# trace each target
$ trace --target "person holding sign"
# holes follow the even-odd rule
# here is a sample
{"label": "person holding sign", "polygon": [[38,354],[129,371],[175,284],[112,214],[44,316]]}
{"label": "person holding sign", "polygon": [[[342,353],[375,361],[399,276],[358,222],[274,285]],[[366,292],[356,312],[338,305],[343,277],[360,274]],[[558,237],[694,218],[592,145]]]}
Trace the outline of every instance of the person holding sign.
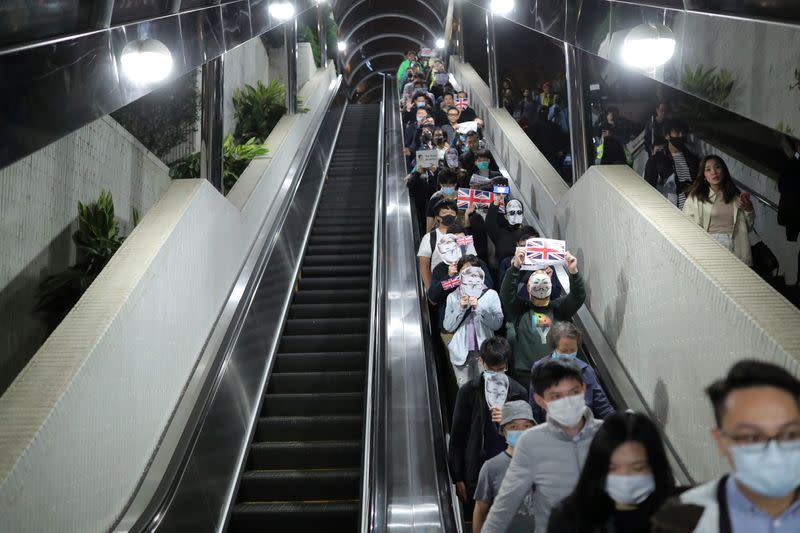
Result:
{"label": "person holding sign", "polygon": [[[498,432],[498,424],[503,420],[501,406],[489,406],[486,400],[486,381],[494,375],[506,372],[511,351],[508,342],[503,337],[492,337],[485,340],[480,347],[480,367],[482,371],[476,377],[459,388],[455,402],[448,453],[448,461],[453,480],[456,485],[458,496],[468,507],[477,486],[480,471],[484,462],[501,453],[507,448],[506,439]],[[525,400],[527,393],[524,387],[512,379],[508,379],[506,402]],[[469,517],[470,511],[465,509],[465,514]]]}
{"label": "person holding sign", "polygon": [[554,301],[550,299],[552,288],[551,278],[543,268],[535,269],[528,281],[529,302],[524,302],[517,298],[517,285],[523,264],[526,260],[526,249],[518,248],[503,281],[501,291],[501,300],[512,321],[507,324],[507,335],[513,347],[514,367],[511,372],[512,376],[524,383],[528,383],[531,369],[535,362],[551,353],[547,337],[551,327],[555,321],[570,320],[584,302],[586,294],[583,280],[578,271],[577,259],[567,250],[564,255],[564,263],[569,274],[570,292]]}
{"label": "person holding sign", "polygon": [[[453,292],[459,289],[460,285],[459,272],[467,266],[480,267],[484,273],[484,285],[491,290],[495,287],[487,265],[475,255],[465,253],[457,262],[448,263],[443,261],[433,268],[431,283],[426,293],[429,302],[435,309],[436,318],[433,325],[440,333],[445,347],[452,338],[452,334],[442,331],[447,297]],[[461,226],[453,226],[449,230],[459,238],[465,237],[464,230]],[[467,245],[460,247],[466,252]]]}
{"label": "person holding sign", "polygon": [[475,120],[477,116],[473,108],[469,107],[469,99],[466,91],[462,90],[457,92],[455,103],[456,107],[460,109],[461,115],[459,119],[459,123],[466,122],[470,122]]}
{"label": "person holding sign", "polygon": [[514,255],[524,219],[524,210],[521,201],[516,199],[509,200],[505,207],[505,212],[501,214],[499,209],[503,202],[503,195],[495,194],[494,201],[488,210],[485,222],[487,232],[495,246],[495,259],[498,265],[505,258]]}
{"label": "person holding sign", "polygon": [[[532,428],[535,424],[531,411],[531,406],[526,402],[518,400],[506,402],[502,408],[502,418],[500,424],[500,434],[505,437],[507,446],[503,453],[497,455],[482,465],[475,494],[475,505],[472,528],[473,533],[480,533],[494,499],[500,491],[503,480],[513,457],[514,449],[519,438],[526,430]],[[533,488],[524,499],[507,530],[512,533],[529,533],[534,530],[535,524],[533,513]]]}
{"label": "person holding sign", "polygon": [[466,266],[459,272],[460,282],[460,290],[453,292],[448,296],[443,324],[444,329],[454,335],[448,345],[451,364],[459,387],[475,377],[478,373],[478,349],[482,342],[493,335],[503,324],[503,315],[499,297],[496,291],[486,288],[484,282],[485,274],[480,267]]}

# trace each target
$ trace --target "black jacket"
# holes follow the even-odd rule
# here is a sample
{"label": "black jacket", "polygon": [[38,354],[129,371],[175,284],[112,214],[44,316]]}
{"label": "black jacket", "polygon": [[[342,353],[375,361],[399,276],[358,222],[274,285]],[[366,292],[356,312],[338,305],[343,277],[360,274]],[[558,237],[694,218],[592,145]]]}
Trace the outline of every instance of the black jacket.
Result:
{"label": "black jacket", "polygon": [[[648,159],[645,169],[644,179],[654,187],[660,188],[671,174],[676,173],[674,161],[668,148],[659,152]],[[683,152],[692,180],[697,176],[699,167],[699,158],[688,149]],[[676,190],[677,194],[684,193],[691,181],[687,182],[676,181]]]}
{"label": "black jacket", "polygon": [[500,215],[498,206],[491,205],[488,210],[486,218],[486,229],[488,234],[495,246],[495,257],[498,264],[506,257],[513,256],[516,250],[517,236],[518,238],[520,226],[509,226],[504,216]]}
{"label": "black jacket", "polygon": [[788,161],[779,178],[779,182],[778,186],[780,194],[778,217],[778,224],[786,227],[786,232],[787,240],[792,241],[797,241],[800,230],[800,160],[794,157]]}
{"label": "black jacket", "polygon": [[[453,482],[465,482],[469,492],[473,493],[476,487],[481,467],[488,458],[484,456],[483,445],[484,417],[489,416],[484,393],[484,381],[482,376],[464,384],[458,391],[454,409],[448,457]],[[527,400],[527,392],[525,388],[510,377],[507,401],[522,400]]]}

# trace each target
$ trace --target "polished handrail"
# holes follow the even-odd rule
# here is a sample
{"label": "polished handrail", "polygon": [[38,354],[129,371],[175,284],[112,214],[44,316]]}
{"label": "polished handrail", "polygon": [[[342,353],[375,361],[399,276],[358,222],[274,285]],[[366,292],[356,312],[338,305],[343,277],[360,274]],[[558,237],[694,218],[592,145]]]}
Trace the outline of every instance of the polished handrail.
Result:
{"label": "polished handrail", "polygon": [[369,532],[374,514],[380,510],[376,505],[378,484],[372,468],[374,463],[374,456],[377,448],[373,432],[378,412],[376,408],[377,401],[383,391],[379,360],[383,359],[383,295],[384,254],[383,243],[384,213],[384,140],[385,118],[384,104],[386,92],[386,79],[383,81],[383,97],[380,104],[376,174],[376,192],[374,206],[374,230],[372,247],[372,269],[369,336],[370,340],[367,363],[367,386],[364,404],[365,416],[363,435],[361,501],[361,532]]}

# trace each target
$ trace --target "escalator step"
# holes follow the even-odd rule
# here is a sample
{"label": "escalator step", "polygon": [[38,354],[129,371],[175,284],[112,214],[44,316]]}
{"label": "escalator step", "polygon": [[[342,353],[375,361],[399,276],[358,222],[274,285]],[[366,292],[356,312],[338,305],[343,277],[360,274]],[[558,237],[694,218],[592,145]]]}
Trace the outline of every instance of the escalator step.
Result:
{"label": "escalator step", "polygon": [[297,502],[251,503],[238,504],[233,507],[228,531],[232,533],[243,532],[262,533],[266,531],[275,532],[295,532],[318,531],[329,533],[353,533],[359,529],[360,502],[354,500],[346,502]]}
{"label": "escalator step", "polygon": [[335,334],[345,334],[362,333],[369,330],[369,321],[365,318],[313,318],[311,319],[290,319],[286,321],[283,334],[286,335],[311,335],[328,333]]}
{"label": "escalator step", "polygon": [[373,229],[373,225],[349,226],[345,224],[323,225],[316,225],[316,223],[312,229],[312,233],[319,235],[338,235],[343,234],[366,233],[372,236]]}
{"label": "escalator step", "polygon": [[[351,276],[369,276],[371,273],[371,265],[336,265],[325,267],[306,267],[301,270],[302,278],[322,277]],[[354,248],[360,244],[349,244],[346,249]]]}
{"label": "escalator step", "polygon": [[294,304],[321,304],[344,303],[361,303],[368,302],[370,297],[370,291],[367,289],[349,289],[345,290],[305,290],[294,294],[293,301]]}
{"label": "escalator step", "polygon": [[367,276],[350,276],[346,277],[332,277],[310,278],[303,278],[299,280],[299,288],[301,291],[306,290],[327,290],[356,289],[369,289],[371,284],[371,277]]}
{"label": "escalator step", "polygon": [[334,316],[346,316],[354,318],[363,318],[368,317],[370,306],[368,303],[333,303],[331,304],[294,304],[290,306],[289,315],[289,319],[323,318]]}
{"label": "escalator step", "polygon": [[256,443],[251,447],[248,459],[248,470],[304,469],[327,468],[358,468],[361,460],[361,441],[321,441],[319,442],[302,442]]}
{"label": "escalator step", "polygon": [[356,440],[361,440],[362,422],[362,415],[323,415],[319,416],[264,417],[258,420],[255,438],[255,442],[272,441],[272,442],[303,441]]}
{"label": "escalator step", "polygon": [[276,358],[275,366],[273,372],[283,373],[288,372],[301,372],[311,370],[322,372],[357,370],[363,370],[366,366],[367,352],[307,352],[305,353],[279,353]]}
{"label": "escalator step", "polygon": [[269,394],[265,396],[261,413],[261,417],[278,416],[290,416],[295,415],[300,416],[310,414],[345,414],[358,415],[362,413],[364,400],[362,392],[344,393],[317,393],[289,394]]}
{"label": "escalator step", "polygon": [[247,502],[281,501],[336,500],[350,500],[359,498],[359,489],[360,471],[356,467],[351,469],[275,471],[252,471],[244,472],[242,476],[239,491],[240,501]]}
{"label": "escalator step", "polygon": [[273,373],[269,379],[267,394],[275,393],[282,394],[324,392],[361,392],[364,388],[364,371],[315,372]]}
{"label": "escalator step", "polygon": [[316,236],[312,234],[309,239],[309,245],[314,245],[319,244],[323,245],[338,244],[365,243],[371,243],[373,239],[373,235],[370,233],[359,233],[355,234],[352,234],[336,236]]}
{"label": "escalator step", "polygon": [[318,352],[322,352],[329,351],[333,352],[350,351],[359,351],[364,350],[367,346],[367,333],[359,334],[321,335],[283,335],[279,345],[279,353]]}
{"label": "escalator step", "polygon": [[[303,266],[321,266],[344,265],[371,264],[371,254],[342,254],[338,255],[315,255],[304,257]],[[369,232],[369,238],[372,239],[372,234]]]}

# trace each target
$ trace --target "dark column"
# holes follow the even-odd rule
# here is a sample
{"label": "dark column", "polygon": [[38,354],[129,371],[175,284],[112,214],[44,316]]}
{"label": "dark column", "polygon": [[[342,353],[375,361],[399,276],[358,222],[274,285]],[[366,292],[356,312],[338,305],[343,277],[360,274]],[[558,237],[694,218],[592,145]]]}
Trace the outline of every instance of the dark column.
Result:
{"label": "dark column", "polygon": [[223,84],[224,80],[223,55],[202,66],[201,128],[201,135],[200,166],[201,178],[209,180],[216,189],[224,193],[222,180],[223,172]]}
{"label": "dark column", "polygon": [[284,24],[285,45],[287,57],[287,78],[286,83],[287,109],[288,114],[295,114],[297,111],[297,95],[298,91],[297,82],[297,22],[296,17]]}
{"label": "dark column", "polygon": [[492,107],[496,108],[500,107],[499,84],[497,64],[496,59],[495,42],[495,31],[494,16],[492,12],[487,10],[485,15],[486,19],[486,28],[487,32],[486,43],[487,50],[489,86],[491,97],[491,103]]}
{"label": "dark column", "polygon": [[571,146],[573,183],[582,176],[588,168],[587,157],[587,151],[588,133],[586,121],[586,108],[584,100],[582,65],[581,51],[568,43],[564,43],[565,53],[568,109]]}

